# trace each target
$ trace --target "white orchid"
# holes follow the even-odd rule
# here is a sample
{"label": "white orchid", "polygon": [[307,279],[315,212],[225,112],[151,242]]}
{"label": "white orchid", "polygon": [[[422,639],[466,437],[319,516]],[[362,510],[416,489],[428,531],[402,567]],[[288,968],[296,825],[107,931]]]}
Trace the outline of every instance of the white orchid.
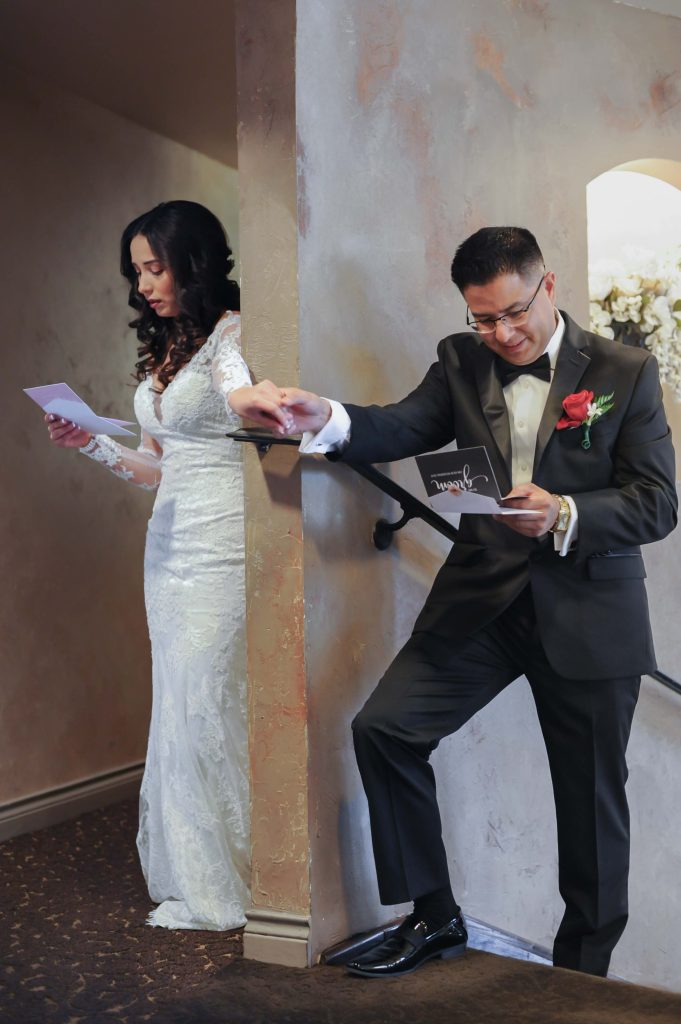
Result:
{"label": "white orchid", "polygon": [[657,295],[650,301],[646,302],[643,312],[641,329],[645,333],[661,329],[666,337],[671,337],[676,329],[677,321],[673,314],[666,295]]}
{"label": "white orchid", "polygon": [[641,278],[637,275],[631,274],[628,276],[617,279],[614,283],[614,290],[621,296],[640,296],[641,290]]}
{"label": "white orchid", "polygon": [[596,333],[607,338],[614,339],[614,332],[610,325],[612,321],[612,314],[602,306],[599,302],[590,301],[590,319],[591,329]]}
{"label": "white orchid", "polygon": [[641,308],[643,300],[640,293],[632,295],[618,295],[611,303],[612,316],[616,321],[624,323],[629,321],[637,323],[641,320]]}
{"label": "white orchid", "polygon": [[[643,343],[657,358],[662,379],[673,391],[677,399],[681,401],[681,249],[657,260],[652,252],[644,250],[625,250],[622,261],[601,261],[590,269],[589,281],[591,329],[597,334],[613,339],[616,332],[637,333]],[[618,324],[629,325],[629,328],[614,328]]]}
{"label": "white orchid", "polygon": [[603,302],[611,292],[613,287],[614,279],[611,274],[594,272],[589,274],[589,292],[591,300],[597,303]]}

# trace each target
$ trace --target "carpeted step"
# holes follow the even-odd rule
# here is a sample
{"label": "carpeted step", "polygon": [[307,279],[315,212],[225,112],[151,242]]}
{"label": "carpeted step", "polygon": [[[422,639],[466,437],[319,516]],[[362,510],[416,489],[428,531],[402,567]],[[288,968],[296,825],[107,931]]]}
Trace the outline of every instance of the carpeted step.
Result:
{"label": "carpeted step", "polygon": [[37,833],[17,837],[0,845],[0,1024],[265,1024],[544,1024],[681,1024],[681,996],[576,974],[471,949],[459,962],[434,961],[402,979],[370,980],[349,976],[341,966],[299,970],[242,960],[240,933],[174,931],[148,927],[144,922],[150,905],[135,849],[137,802],[128,801]]}

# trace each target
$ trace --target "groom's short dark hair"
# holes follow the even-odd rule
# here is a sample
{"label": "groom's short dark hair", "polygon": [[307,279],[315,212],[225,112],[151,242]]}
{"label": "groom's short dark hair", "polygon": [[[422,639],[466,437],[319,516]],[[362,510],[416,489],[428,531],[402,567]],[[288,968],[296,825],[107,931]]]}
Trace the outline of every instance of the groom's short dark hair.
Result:
{"label": "groom's short dark hair", "polygon": [[504,226],[482,228],[461,243],[457,249],[451,265],[451,278],[460,291],[469,285],[484,285],[501,274],[516,273],[524,277],[536,267],[544,265],[543,255],[533,234],[525,228]]}

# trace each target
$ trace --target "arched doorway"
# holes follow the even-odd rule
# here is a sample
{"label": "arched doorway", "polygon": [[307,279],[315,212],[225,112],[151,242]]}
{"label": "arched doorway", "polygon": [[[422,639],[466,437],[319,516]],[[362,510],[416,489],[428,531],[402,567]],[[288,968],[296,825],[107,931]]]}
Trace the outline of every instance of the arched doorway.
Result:
{"label": "arched doorway", "polygon": [[[657,161],[638,161],[611,170],[593,180],[587,187],[590,306],[592,329],[600,333],[649,348],[657,356],[663,381],[674,402],[667,402],[669,415],[679,414],[674,405],[681,402],[681,188],[638,167],[655,165]],[[676,168],[676,179],[681,186],[681,165],[671,161],[659,161],[670,175]]]}
{"label": "arched doorway", "polygon": [[[627,344],[642,345],[654,353],[659,363],[667,414],[677,448],[677,479],[681,474],[679,442],[681,435],[681,163],[670,160],[642,159],[619,165],[593,179],[587,186],[587,216],[590,312],[591,330]],[[677,531],[665,540],[646,549],[652,619],[661,674],[681,684],[681,655],[675,622],[681,564],[681,536]]]}

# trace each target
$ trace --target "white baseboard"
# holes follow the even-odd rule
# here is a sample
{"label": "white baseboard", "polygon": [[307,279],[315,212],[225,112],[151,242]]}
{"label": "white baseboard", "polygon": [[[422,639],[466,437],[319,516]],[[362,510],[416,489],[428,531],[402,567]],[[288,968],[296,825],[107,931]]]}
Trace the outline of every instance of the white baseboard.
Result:
{"label": "white baseboard", "polygon": [[48,827],[76,817],[82,814],[122,800],[137,798],[144,768],[144,762],[139,762],[110,772],[100,774],[71,784],[46,791],[0,806],[0,842],[16,836]]}
{"label": "white baseboard", "polygon": [[309,944],[310,921],[308,916],[270,909],[252,908],[246,911],[247,922],[243,937],[243,954],[245,958],[292,967],[310,967]]}

